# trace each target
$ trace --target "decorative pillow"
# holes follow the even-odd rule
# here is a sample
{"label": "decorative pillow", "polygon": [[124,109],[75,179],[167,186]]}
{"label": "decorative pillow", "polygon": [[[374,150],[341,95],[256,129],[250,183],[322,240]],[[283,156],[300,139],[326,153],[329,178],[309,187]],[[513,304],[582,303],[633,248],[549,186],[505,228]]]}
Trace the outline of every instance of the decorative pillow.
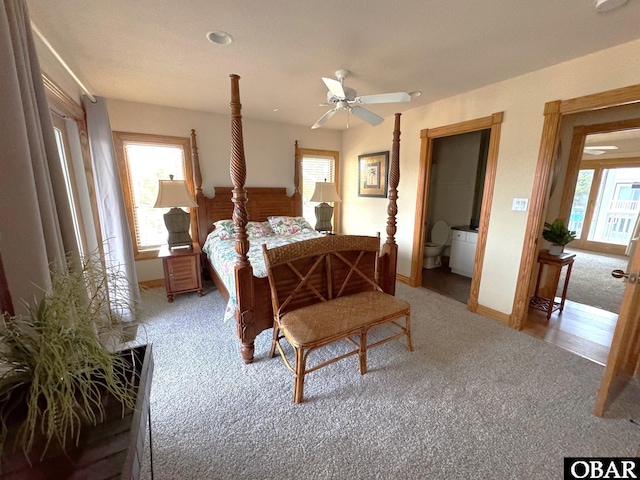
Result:
{"label": "decorative pillow", "polygon": [[246,230],[249,238],[254,237],[260,237],[273,235],[274,233],[268,221],[262,222],[255,222],[249,221],[246,226]]}
{"label": "decorative pillow", "polygon": [[314,230],[313,228],[304,217],[277,216],[268,217],[268,221],[272,229],[276,235],[288,235],[298,233],[306,233]]}
{"label": "decorative pillow", "polygon": [[218,235],[220,239],[226,239],[233,238],[235,234],[235,228],[232,220],[220,220],[215,222],[214,223],[214,232],[219,232]]}

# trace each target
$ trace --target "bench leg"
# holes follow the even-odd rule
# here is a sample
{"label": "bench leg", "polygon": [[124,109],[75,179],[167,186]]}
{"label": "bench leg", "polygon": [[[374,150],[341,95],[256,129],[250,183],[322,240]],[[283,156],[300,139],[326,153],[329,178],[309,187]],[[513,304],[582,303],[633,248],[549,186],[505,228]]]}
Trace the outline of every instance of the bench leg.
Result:
{"label": "bench leg", "polygon": [[367,361],[366,357],[367,351],[366,329],[362,329],[360,336],[359,357],[359,370],[361,375],[367,374]]}
{"label": "bench leg", "polygon": [[304,385],[305,370],[304,349],[300,347],[296,347],[295,350],[296,361],[295,368],[294,395],[294,403],[302,403],[303,399]]}
{"label": "bench leg", "polygon": [[409,312],[406,316],[406,330],[407,342],[409,351],[413,351],[410,328],[410,314]]}

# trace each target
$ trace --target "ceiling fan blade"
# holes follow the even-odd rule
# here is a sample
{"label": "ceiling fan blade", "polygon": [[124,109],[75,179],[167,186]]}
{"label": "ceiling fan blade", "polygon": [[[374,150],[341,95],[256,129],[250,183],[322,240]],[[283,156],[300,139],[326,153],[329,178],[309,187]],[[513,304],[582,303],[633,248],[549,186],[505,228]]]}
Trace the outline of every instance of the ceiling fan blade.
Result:
{"label": "ceiling fan blade", "polygon": [[584,151],[585,154],[594,155],[601,155],[607,152],[603,151],[605,150],[589,149],[585,148]]}
{"label": "ceiling fan blade", "polygon": [[334,109],[326,112],[311,128],[311,129],[315,129],[320,127],[330,118],[338,111]]}
{"label": "ceiling fan blade", "polygon": [[335,96],[341,98],[345,98],[346,96],[345,92],[341,83],[341,82],[331,78],[321,77],[330,92]]}
{"label": "ceiling fan blade", "polygon": [[373,126],[379,125],[384,119],[370,111],[358,106],[354,106],[350,108],[350,112],[362,120],[363,120]]}
{"label": "ceiling fan blade", "polygon": [[411,100],[410,94],[406,92],[397,92],[393,93],[379,94],[367,95],[358,97],[353,100],[357,103],[365,104],[386,103],[407,102]]}

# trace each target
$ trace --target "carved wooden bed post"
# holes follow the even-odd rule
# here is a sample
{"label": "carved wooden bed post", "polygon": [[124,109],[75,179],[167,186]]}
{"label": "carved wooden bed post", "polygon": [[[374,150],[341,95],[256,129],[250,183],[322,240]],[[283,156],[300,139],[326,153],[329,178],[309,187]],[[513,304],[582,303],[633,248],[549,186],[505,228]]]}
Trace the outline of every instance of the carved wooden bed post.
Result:
{"label": "carved wooden bed post", "polygon": [[398,246],[395,241],[397,206],[397,200],[398,196],[397,189],[400,177],[399,161],[400,141],[400,113],[395,113],[395,121],[391,159],[389,171],[389,192],[388,196],[389,202],[387,210],[388,217],[386,230],[387,234],[387,238],[382,247],[382,251],[379,268],[380,276],[378,283],[385,292],[395,296],[396,275],[397,267],[397,254]]}
{"label": "carved wooden bed post", "polygon": [[253,315],[255,299],[253,280],[253,269],[248,260],[249,242],[246,227],[248,220],[248,215],[246,207],[247,198],[246,191],[244,187],[246,179],[246,165],[244,153],[241,108],[239,88],[239,75],[231,74],[231,124],[232,144],[230,170],[231,179],[234,186],[233,190],[232,201],[234,205],[233,218],[236,233],[235,248],[238,256],[234,270],[235,274],[236,294],[237,304],[235,315],[238,336],[241,342],[241,354],[245,363],[252,363],[254,356],[254,341],[257,334],[253,326]]}
{"label": "carved wooden bed post", "polygon": [[206,212],[206,199],[203,193],[202,186],[202,178],[199,159],[197,141],[195,129],[191,129],[191,140],[192,166],[194,179],[196,202],[198,206],[200,215],[196,215],[196,219],[194,237],[198,239],[200,246],[204,244],[208,233],[207,216],[201,212]]}

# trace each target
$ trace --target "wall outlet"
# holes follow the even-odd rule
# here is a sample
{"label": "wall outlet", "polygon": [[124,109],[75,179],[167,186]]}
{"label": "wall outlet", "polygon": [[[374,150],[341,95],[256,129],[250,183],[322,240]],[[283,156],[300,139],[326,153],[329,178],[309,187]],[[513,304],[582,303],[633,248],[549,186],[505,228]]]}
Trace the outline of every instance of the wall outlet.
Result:
{"label": "wall outlet", "polygon": [[528,207],[528,199],[526,198],[514,198],[513,200],[512,207],[512,211],[519,211],[526,212]]}

